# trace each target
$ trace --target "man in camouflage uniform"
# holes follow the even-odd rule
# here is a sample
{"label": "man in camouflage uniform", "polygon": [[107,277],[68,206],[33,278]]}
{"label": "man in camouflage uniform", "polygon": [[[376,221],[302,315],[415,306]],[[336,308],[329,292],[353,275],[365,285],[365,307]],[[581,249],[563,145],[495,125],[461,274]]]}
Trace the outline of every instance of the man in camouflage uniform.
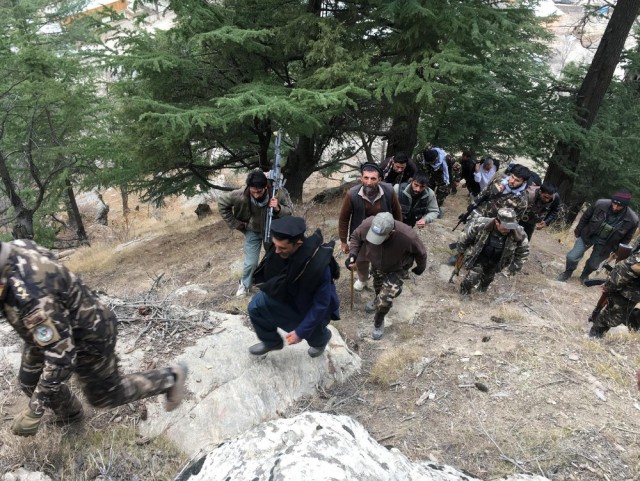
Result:
{"label": "man in camouflage uniform", "polygon": [[[514,167],[510,174],[503,177],[495,178],[479,195],[476,201],[468,206],[468,212],[472,211],[471,218],[480,217],[485,217],[492,218],[496,217],[498,210],[502,208],[508,208],[513,209],[518,220],[522,217],[527,208],[526,183],[531,174],[528,168],[520,165]],[[459,218],[466,216],[463,213]]]}
{"label": "man in camouflage uniform", "polygon": [[460,293],[463,300],[468,300],[472,289],[478,285],[478,292],[485,292],[497,273],[506,268],[513,274],[520,271],[529,254],[529,244],[525,233],[522,227],[518,225],[514,210],[510,208],[500,208],[495,218],[477,218],[464,229],[459,238],[457,244],[458,254],[464,256],[464,267],[469,271],[460,285]]}
{"label": "man in camouflage uniform", "polygon": [[524,229],[527,235],[528,240],[530,241],[534,230],[540,230],[549,226],[558,216],[561,201],[555,185],[549,182],[545,182],[540,186],[532,185],[526,189],[527,201],[527,207],[523,215],[520,219],[519,223]]}
{"label": "man in camouflage uniform", "polygon": [[458,185],[462,178],[462,167],[460,162],[454,158],[451,154],[447,154],[445,158],[450,176],[451,194],[453,195],[457,194],[457,189]]}
{"label": "man in camouflage uniform", "polygon": [[117,337],[117,319],[110,309],[72,273],[57,261],[51,252],[28,240],[18,240],[0,244],[0,311],[24,341],[19,378],[21,389],[30,397],[29,406],[15,417],[12,429],[14,434],[24,436],[35,435],[46,407],[52,409],[56,415],[56,423],[68,423],[83,419],[82,404],[66,385],[73,372],[77,375],[88,401],[95,407],[113,407],[159,394],[166,394],[165,410],[174,410],[183,398],[187,369],[185,364],[123,376],[119,371],[115,348]]}
{"label": "man in camouflage uniform", "polygon": [[366,307],[367,312],[375,312],[372,338],[377,341],[384,335],[384,318],[391,308],[393,304],[392,300],[400,295],[403,285],[403,279],[408,276],[408,270],[415,264],[412,272],[417,275],[421,275],[426,268],[427,253],[424,245],[412,228],[401,222],[395,221],[391,213],[385,212],[366,218],[352,234],[349,245],[350,251],[345,263],[348,269],[354,269],[356,265],[356,260],[365,259],[371,263],[373,282],[376,297]]}
{"label": "man in camouflage uniform", "polygon": [[611,328],[624,323],[630,330],[638,331],[640,327],[640,309],[634,308],[640,300],[640,239],[635,242],[630,256],[622,262],[618,262],[610,273],[608,278],[603,287],[603,291],[607,297],[606,307],[593,319],[593,324],[589,333],[590,337],[601,338]]}

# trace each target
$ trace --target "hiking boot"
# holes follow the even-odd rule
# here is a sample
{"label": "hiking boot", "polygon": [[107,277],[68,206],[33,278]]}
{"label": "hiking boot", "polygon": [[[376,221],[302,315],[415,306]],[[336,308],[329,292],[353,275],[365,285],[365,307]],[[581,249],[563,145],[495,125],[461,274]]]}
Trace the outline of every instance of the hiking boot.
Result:
{"label": "hiking boot", "polygon": [[312,358],[314,358],[318,357],[324,352],[326,348],[326,343],[324,346],[316,347],[309,347],[308,351],[308,355]]}
{"label": "hiking boot", "polygon": [[565,271],[559,274],[556,278],[556,280],[561,282],[565,282],[572,276],[572,272],[574,271],[569,270],[565,270]]}
{"label": "hiking boot", "polygon": [[82,404],[76,396],[72,394],[72,396],[68,404],[62,408],[55,410],[54,424],[59,425],[67,425],[82,421],[84,417],[84,413]]}
{"label": "hiking boot", "polygon": [[598,327],[594,325],[590,329],[589,333],[589,337],[599,339],[603,338],[605,333],[609,330],[607,327]]}
{"label": "hiking boot", "polygon": [[586,282],[587,282],[589,278],[587,274],[587,276],[581,275],[580,278],[580,283],[585,286],[587,286]]}
{"label": "hiking boot", "polygon": [[365,312],[370,313],[376,312],[375,299],[365,305]]}
{"label": "hiking boot", "polygon": [[282,343],[273,345],[269,345],[263,342],[261,342],[250,346],[249,350],[250,354],[255,355],[263,355],[275,350],[279,350],[283,349],[284,344]]}
{"label": "hiking boot", "polygon": [[364,281],[360,281],[359,279],[356,279],[353,286],[356,291],[363,291],[367,286],[368,288],[368,279]]}
{"label": "hiking boot", "polygon": [[247,297],[249,293],[249,289],[245,287],[241,280],[240,280],[239,285],[239,286],[235,294],[235,297]]}
{"label": "hiking boot", "polygon": [[182,401],[185,394],[185,384],[188,371],[187,365],[183,362],[179,362],[177,365],[172,367],[173,374],[175,378],[173,386],[170,387],[166,393],[166,398],[164,406],[166,411],[172,411],[178,407]]}
{"label": "hiking boot", "polygon": [[377,313],[374,317],[374,328],[372,334],[372,339],[377,340],[381,339],[384,333],[384,315]]}
{"label": "hiking boot", "polygon": [[322,346],[317,347],[315,346],[310,346],[308,350],[308,355],[313,358],[320,356],[325,350],[332,336],[332,335],[331,331],[328,331],[329,335],[329,338],[328,338],[326,343]]}

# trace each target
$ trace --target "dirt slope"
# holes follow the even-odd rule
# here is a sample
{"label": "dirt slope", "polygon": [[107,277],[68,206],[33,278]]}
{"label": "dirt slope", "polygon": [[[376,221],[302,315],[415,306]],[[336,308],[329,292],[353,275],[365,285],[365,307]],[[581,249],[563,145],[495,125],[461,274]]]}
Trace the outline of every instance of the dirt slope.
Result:
{"label": "dirt slope", "polygon": [[[568,246],[560,243],[563,233],[535,232],[530,259],[520,276],[509,278],[499,275],[489,291],[468,302],[459,301],[456,284],[447,284],[450,268],[444,264],[450,253],[446,246],[457,238],[451,230],[457,213],[465,207],[464,190],[447,200],[445,218],[420,233],[429,251],[428,270],[421,276],[406,282],[404,291],[393,307],[385,336],[380,342],[370,341],[371,319],[362,308],[373,295],[371,291],[355,294],[353,311],[349,309],[350,281],[346,272],[337,283],[342,304],[342,320],[334,324],[364,361],[363,373],[349,383],[299,404],[290,411],[319,410],[355,417],[384,445],[396,447],[413,459],[441,461],[488,480],[512,472],[539,473],[555,480],[640,480],[640,405],[633,375],[640,362],[637,347],[640,336],[618,328],[601,341],[588,340],[586,320],[599,295],[598,289],[581,287],[575,279],[564,285],[553,280],[562,269]],[[233,298],[242,263],[242,239],[239,233],[229,231],[217,215],[199,223],[190,210],[185,212],[179,228],[156,233],[115,253],[103,267],[80,273],[91,287],[131,298],[148,294],[151,289],[161,298],[175,296],[176,289],[192,286],[203,287],[207,292],[192,291],[178,298],[185,304],[243,313],[247,301]],[[327,238],[337,238],[337,200],[325,206],[300,206],[311,228],[321,227]]]}

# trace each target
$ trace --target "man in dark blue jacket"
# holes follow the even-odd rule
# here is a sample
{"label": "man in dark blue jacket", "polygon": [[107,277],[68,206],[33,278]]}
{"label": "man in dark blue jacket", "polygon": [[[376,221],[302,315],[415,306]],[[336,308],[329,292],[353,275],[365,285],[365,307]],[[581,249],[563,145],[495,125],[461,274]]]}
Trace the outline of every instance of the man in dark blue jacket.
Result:
{"label": "man in dark blue jacket", "polygon": [[253,279],[261,291],[253,297],[248,306],[249,317],[260,342],[250,347],[249,352],[254,355],[262,355],[274,350],[281,350],[285,343],[276,328],[281,328],[287,332],[287,343],[295,344],[305,339],[309,345],[308,354],[312,357],[320,356],[324,351],[331,337],[331,333],[327,328],[330,321],[339,319],[339,302],[334,281],[339,276],[339,269],[333,257],[333,243],[323,244],[319,229],[309,237],[303,236],[306,229],[304,219],[297,217],[285,217],[274,220],[271,225],[272,245],[257,269]]}

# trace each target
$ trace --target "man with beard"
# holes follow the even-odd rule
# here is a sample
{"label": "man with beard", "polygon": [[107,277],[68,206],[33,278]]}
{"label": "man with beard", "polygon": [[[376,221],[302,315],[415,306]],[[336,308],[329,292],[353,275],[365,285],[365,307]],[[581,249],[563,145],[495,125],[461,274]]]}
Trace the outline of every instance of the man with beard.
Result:
{"label": "man with beard", "polygon": [[493,280],[496,274],[506,267],[512,274],[520,271],[529,254],[529,246],[527,238],[522,227],[518,225],[514,210],[509,208],[499,208],[496,218],[477,218],[464,229],[459,238],[457,244],[458,254],[464,256],[464,265],[468,272],[461,284],[459,291],[463,300],[469,300],[472,288],[478,286],[478,292],[485,292]]}
{"label": "man with beard", "polygon": [[395,184],[394,189],[398,196],[402,210],[403,222],[412,227],[423,228],[437,219],[439,212],[437,201],[434,192],[427,186],[428,180],[427,175],[423,172],[418,172],[413,178],[410,183]]}
{"label": "man with beard", "polygon": [[304,236],[306,226],[303,218],[290,216],[274,220],[271,227],[272,245],[257,269],[254,278],[255,282],[260,288],[260,292],[253,297],[248,306],[249,317],[260,342],[250,347],[249,352],[253,355],[262,355],[274,350],[281,350],[284,346],[284,341],[276,329],[281,328],[288,333],[286,337],[288,344],[296,344],[305,339],[309,345],[308,354],[312,357],[318,357],[323,353],[331,337],[331,332],[326,328],[330,321],[339,319],[339,302],[334,281],[339,275],[339,267],[333,257],[333,242],[324,245],[320,229],[308,238]]}
{"label": "man with beard", "polygon": [[409,181],[413,177],[417,170],[415,163],[403,152],[397,152],[397,153],[381,162],[380,167],[382,171],[382,181],[394,185]]}
{"label": "man with beard", "polygon": [[592,252],[584,267],[580,277],[582,283],[587,280],[590,274],[597,269],[599,264],[618,248],[619,244],[628,244],[638,226],[639,218],[629,206],[631,199],[631,194],[627,189],[622,189],[613,195],[612,199],[599,199],[583,214],[574,232],[576,239],[574,246],[566,256],[566,269],[555,279],[565,283],[570,277],[587,250],[593,246]]}
{"label": "man with beard", "polygon": [[532,185],[527,189],[528,203],[527,208],[519,223],[524,229],[530,242],[534,230],[540,230],[546,228],[557,218],[560,207],[560,198],[555,185],[549,182],[545,182],[540,186]]}
{"label": "man with beard", "polygon": [[[495,218],[499,209],[504,208],[509,208],[514,209],[517,219],[520,219],[524,213],[527,207],[527,197],[526,193],[527,181],[530,176],[530,171],[527,167],[520,165],[515,165],[509,174],[492,182],[480,194],[477,200],[468,207],[468,212],[471,212],[471,218],[480,217]],[[459,218],[465,215],[464,213]]]}
{"label": "man with beard", "polygon": [[[381,212],[390,212],[395,220],[402,221],[402,210],[398,198],[391,185],[381,181],[382,177],[382,171],[378,165],[373,163],[364,163],[361,168],[361,184],[353,187],[347,192],[340,211],[338,229],[342,252],[346,254],[350,252],[348,241],[355,229],[368,217],[373,216]],[[369,261],[361,260],[356,263],[358,279],[354,282],[354,289],[360,291],[367,287],[369,278]]]}
{"label": "man with beard", "polygon": [[254,170],[247,176],[245,188],[236,190],[222,195],[218,201],[218,206],[221,216],[230,228],[238,230],[244,234],[244,260],[242,276],[236,293],[236,297],[246,297],[252,285],[252,276],[259,262],[260,252],[263,242],[266,217],[269,208],[273,208],[273,217],[277,218],[292,215],[293,211],[292,202],[286,189],[282,188],[272,198],[272,190],[265,174],[260,170]]}

